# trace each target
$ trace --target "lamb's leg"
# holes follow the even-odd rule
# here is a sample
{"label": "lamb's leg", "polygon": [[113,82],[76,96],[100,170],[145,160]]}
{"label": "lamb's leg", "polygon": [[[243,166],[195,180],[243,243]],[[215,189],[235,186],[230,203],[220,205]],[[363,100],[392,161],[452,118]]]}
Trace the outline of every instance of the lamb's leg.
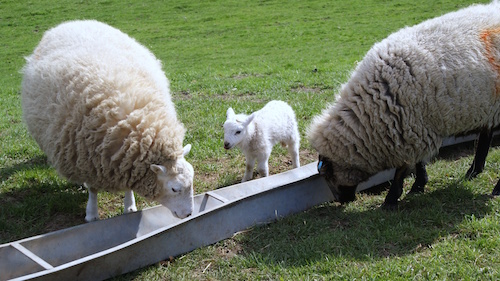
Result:
{"label": "lamb's leg", "polygon": [[84,184],[87,188],[88,189],[89,197],[86,209],[86,214],[85,221],[89,222],[99,220],[98,207],[97,197],[98,191],[95,189]]}
{"label": "lamb's leg", "polygon": [[136,212],[137,210],[134,194],[132,190],[129,190],[125,192],[124,203],[124,213]]}
{"label": "lamb's leg", "polygon": [[293,168],[296,168],[300,167],[299,152],[299,145],[297,142],[293,142],[288,144],[288,149],[289,153],[291,156],[292,160],[292,164]]}
{"label": "lamb's leg", "polygon": [[242,182],[244,182],[252,179],[253,175],[253,171],[255,163],[255,158],[254,158],[250,156],[246,156],[246,168],[244,176],[242,180]]}
{"label": "lamb's leg", "polygon": [[475,153],[475,156],[472,165],[466,173],[465,177],[469,179],[476,177],[480,173],[482,172],[484,168],[485,162],[493,136],[493,130],[485,129],[480,132],[480,133]]}
{"label": "lamb's leg", "polygon": [[407,173],[408,167],[406,166],[402,166],[404,167],[397,168],[396,171],[393,182],[385,199],[385,201],[382,206],[383,209],[390,210],[396,210],[398,206],[398,200],[401,195],[402,195],[403,189],[403,185],[404,179]]}
{"label": "lamb's leg", "polygon": [[426,170],[425,164],[422,162],[418,162],[416,165],[416,176],[414,184],[413,184],[411,189],[409,192],[410,194],[419,193],[423,193],[424,191],[425,186],[428,181],[428,176]]}
{"label": "lamb's leg", "polygon": [[269,171],[268,164],[269,156],[266,156],[266,157],[259,159],[258,160],[258,164],[257,168],[259,173],[261,177],[266,177],[269,175]]}

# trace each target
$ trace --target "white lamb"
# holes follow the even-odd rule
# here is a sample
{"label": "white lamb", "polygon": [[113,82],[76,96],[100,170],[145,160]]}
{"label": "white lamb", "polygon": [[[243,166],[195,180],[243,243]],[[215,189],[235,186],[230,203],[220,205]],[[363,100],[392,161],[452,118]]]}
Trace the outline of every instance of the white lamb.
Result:
{"label": "white lamb", "polygon": [[224,125],[224,149],[230,149],[236,146],[240,148],[245,156],[246,160],[246,168],[242,183],[252,179],[255,160],[258,163],[257,168],[259,173],[262,177],[266,177],[269,173],[268,162],[273,146],[279,142],[284,146],[287,146],[292,159],[292,164],[294,168],[300,167],[299,157],[300,137],[294,111],[288,104],[282,101],[271,101],[260,110],[255,112],[250,115],[240,114],[236,114],[232,108],[227,109],[226,118]]}
{"label": "white lamb", "polygon": [[22,85],[22,105],[24,118],[30,132],[59,174],[76,183],[83,183],[89,188],[89,199],[86,211],[86,221],[99,219],[97,204],[97,190],[125,191],[125,212],[137,211],[133,190],[148,199],[157,201],[170,209],[172,213],[180,218],[188,217],[193,211],[193,168],[184,158],[192,146],[182,147],[185,129],[177,118],[175,108],[171,101],[168,82],[161,68],[161,63],[152,53],[129,36],[114,28],[96,21],[75,21],[62,24],[46,32],[32,55],[27,58]]}

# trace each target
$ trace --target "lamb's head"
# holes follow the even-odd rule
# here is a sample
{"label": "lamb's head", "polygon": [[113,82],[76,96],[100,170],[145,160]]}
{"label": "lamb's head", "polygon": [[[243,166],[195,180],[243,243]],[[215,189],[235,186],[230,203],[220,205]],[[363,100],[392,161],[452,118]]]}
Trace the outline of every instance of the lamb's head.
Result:
{"label": "lamb's head", "polygon": [[229,108],[226,113],[226,120],[224,124],[224,149],[231,149],[242,141],[246,136],[248,125],[251,123],[255,116],[255,112],[249,116],[242,114],[236,115],[233,109]]}
{"label": "lamb's head", "polygon": [[324,177],[334,197],[335,201],[342,203],[352,202],[356,199],[355,193],[357,185],[368,177],[368,174],[351,166],[342,166],[335,163],[325,156],[319,155],[318,168],[318,173]]}
{"label": "lamb's head", "polygon": [[157,174],[157,184],[163,185],[159,195],[155,200],[171,210],[174,215],[180,218],[184,218],[190,216],[192,213],[194,208],[193,195],[193,183],[194,171],[192,165],[186,161],[184,157],[188,154],[191,148],[190,143],[183,148],[183,156],[176,160],[172,166],[168,168],[161,165],[150,165],[150,169]]}

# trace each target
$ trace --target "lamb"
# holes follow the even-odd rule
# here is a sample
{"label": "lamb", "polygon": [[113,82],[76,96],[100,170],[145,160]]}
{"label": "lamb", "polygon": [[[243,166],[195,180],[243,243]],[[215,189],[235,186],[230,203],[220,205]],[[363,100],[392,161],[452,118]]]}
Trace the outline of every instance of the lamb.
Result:
{"label": "lamb", "polygon": [[22,97],[23,117],[30,133],[59,174],[73,182],[83,184],[88,187],[89,193],[85,220],[90,221],[99,219],[97,204],[97,192],[103,190],[112,192],[125,191],[125,213],[137,210],[133,192],[160,203],[170,209],[176,217],[185,218],[193,212],[193,167],[185,159],[192,145],[182,146],[186,128],[177,118],[175,108],[171,100],[168,80],[163,73],[161,63],[150,51],[129,36],[110,26],[94,20],[65,22],[47,31],[23,68]]}
{"label": "lamb", "polygon": [[[381,170],[396,168],[396,179],[393,183],[384,202],[383,208],[393,209],[397,207],[398,200],[402,193],[403,176],[408,168],[431,157],[437,153],[444,137],[482,129],[494,128],[500,124],[500,36],[500,5],[494,2],[486,5],[476,5],[429,20],[412,27],[406,27],[373,46],[356,68],[347,83],[342,86],[338,100],[314,119],[307,132],[311,145],[319,154],[318,171],[324,175],[336,200],[342,203],[355,200],[355,186]],[[500,194],[500,183],[493,189],[493,194]]]}
{"label": "lamb", "polygon": [[300,137],[294,111],[286,102],[274,100],[268,103],[261,109],[249,115],[241,114],[236,114],[232,108],[229,108],[226,113],[226,120],[224,124],[224,148],[228,150],[236,146],[240,148],[245,156],[246,160],[246,169],[242,181],[244,182],[252,179],[255,161],[257,161],[257,166],[258,172],[262,177],[266,177],[269,173],[268,162],[273,146],[279,142],[283,145],[287,147],[292,159],[292,166],[295,168],[300,167],[299,157]]}

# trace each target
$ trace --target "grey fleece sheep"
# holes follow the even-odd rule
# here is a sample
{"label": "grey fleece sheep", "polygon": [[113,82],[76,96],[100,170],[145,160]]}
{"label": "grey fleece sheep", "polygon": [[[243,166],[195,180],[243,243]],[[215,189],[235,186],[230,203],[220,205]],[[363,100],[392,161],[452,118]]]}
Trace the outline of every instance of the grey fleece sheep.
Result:
{"label": "grey fleece sheep", "polygon": [[[401,178],[408,168],[435,155],[446,137],[470,131],[491,128],[500,125],[500,5],[495,2],[487,5],[476,5],[429,20],[415,26],[404,28],[373,46],[352,74],[348,82],[342,86],[338,100],[315,118],[308,130],[308,136],[311,144],[319,153],[319,172],[324,174],[337,201],[345,202],[355,200],[355,186],[379,171],[396,167],[396,178]],[[383,206],[394,208],[402,192],[402,182],[394,182]],[[498,195],[500,188],[498,183],[493,192]]]}

